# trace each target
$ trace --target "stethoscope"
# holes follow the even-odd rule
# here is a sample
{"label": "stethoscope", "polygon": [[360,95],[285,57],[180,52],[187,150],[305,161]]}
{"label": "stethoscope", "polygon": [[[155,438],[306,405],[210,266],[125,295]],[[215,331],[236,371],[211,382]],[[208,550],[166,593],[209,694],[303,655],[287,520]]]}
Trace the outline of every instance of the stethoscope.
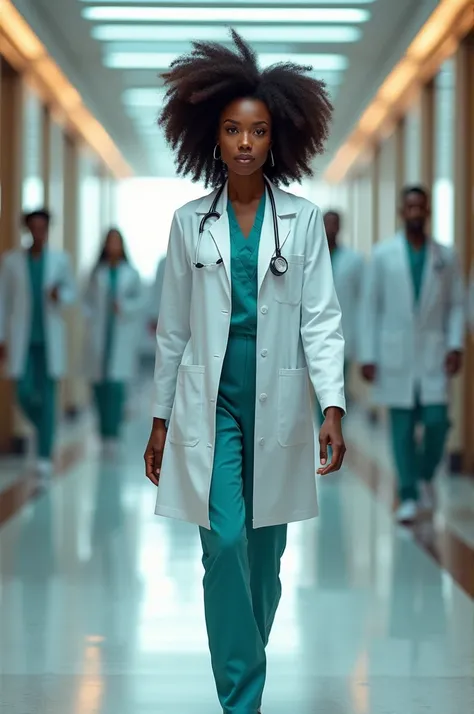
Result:
{"label": "stethoscope", "polygon": [[[288,262],[281,252],[277,215],[275,201],[271,185],[268,179],[264,178],[267,187],[271,205],[274,231],[275,253],[270,262],[270,270],[276,277],[283,276],[288,270]],[[209,211],[202,217],[199,228],[199,233],[196,251],[194,266],[198,269],[214,267],[222,264],[224,259],[220,256],[216,263],[204,264],[198,261],[199,251],[203,233],[205,229],[206,223],[209,219],[220,219],[221,215],[217,210],[217,206],[224,189],[225,183],[219,189],[215,196]]]}

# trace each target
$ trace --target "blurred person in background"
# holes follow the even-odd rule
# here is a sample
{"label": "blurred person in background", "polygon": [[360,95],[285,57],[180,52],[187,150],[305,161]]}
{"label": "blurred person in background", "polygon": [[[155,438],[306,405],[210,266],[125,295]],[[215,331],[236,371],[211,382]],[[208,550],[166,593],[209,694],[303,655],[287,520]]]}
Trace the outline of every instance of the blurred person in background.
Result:
{"label": "blurred person in background", "polygon": [[166,264],[166,258],[162,257],[158,263],[154,284],[152,288],[149,304],[149,311],[148,328],[150,333],[155,337],[156,333],[160,308],[162,291]]}
{"label": "blurred person in background", "polygon": [[93,385],[95,401],[99,419],[99,427],[105,450],[112,455],[116,448],[124,416],[127,384],[136,377],[140,329],[140,316],[143,306],[142,284],[137,270],[130,265],[121,233],[114,227],[108,231],[97,263],[90,276],[84,298],[84,303],[87,326],[85,362],[87,375]]}
{"label": "blurred person in background", "polygon": [[[281,594],[280,561],[285,549],[288,523],[314,517],[317,513],[313,420],[307,379],[310,378],[326,418],[320,433],[321,475],[340,469],[345,450],[341,426],[345,405],[343,382],[344,341],[321,211],[316,206],[277,187],[311,175],[312,160],[323,151],[332,109],[324,87],[301,67],[281,64],[260,72],[252,49],[233,32],[235,48],[209,43],[195,43],[193,53],[179,57],[165,77],[169,90],[161,119],[168,141],[176,148],[179,172],[216,189],[211,194],[180,208],[175,214],[170,236],[157,336],[154,421],[145,456],[147,477],[158,486],[156,513],[199,524],[203,551],[205,612],[213,670],[223,714],[256,714],[260,710],[266,674],[266,648]],[[333,460],[327,458],[328,444],[332,444]]]}
{"label": "blurred person in background", "polygon": [[35,429],[37,440],[37,469],[43,476],[51,472],[56,418],[57,383],[65,374],[67,362],[66,351],[66,329],[63,314],[63,307],[74,302],[76,295],[76,288],[69,256],[65,252],[47,247],[51,214],[46,210],[37,210],[24,216],[24,224],[31,236],[31,246],[27,249],[14,250],[4,255],[0,268],[0,360],[6,361],[6,375],[16,382],[17,399],[22,410]]}
{"label": "blurred person in background", "polygon": [[346,381],[349,372],[349,368],[356,355],[357,338],[359,327],[361,290],[364,273],[364,260],[361,254],[350,248],[341,244],[339,238],[341,226],[341,217],[339,212],[332,210],[325,212],[324,222],[330,253],[335,287],[342,313],[342,325],[345,344],[345,369]]}
{"label": "blurred person in background", "polygon": [[[418,185],[404,188],[401,198],[401,216],[405,229],[393,238],[382,241],[374,247],[364,286],[360,356],[363,379],[373,384],[375,401],[389,408],[392,444],[398,479],[400,505],[396,516],[400,523],[412,523],[416,518],[419,510],[432,511],[435,505],[433,479],[443,456],[449,425],[448,409],[449,381],[461,370],[465,331],[465,288],[455,250],[437,242],[426,233],[426,225],[430,215],[430,204],[428,192]],[[419,424],[423,427],[423,439],[417,439]]]}

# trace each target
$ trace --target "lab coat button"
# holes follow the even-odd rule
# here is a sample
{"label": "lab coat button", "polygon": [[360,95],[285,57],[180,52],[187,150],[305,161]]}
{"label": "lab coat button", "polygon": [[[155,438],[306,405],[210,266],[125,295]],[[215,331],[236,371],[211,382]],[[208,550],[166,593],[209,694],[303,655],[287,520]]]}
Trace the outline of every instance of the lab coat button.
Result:
{"label": "lab coat button", "polygon": [[260,438],[259,441],[260,446],[264,446],[265,442],[265,439],[264,438]]}
{"label": "lab coat button", "polygon": [[263,358],[267,357],[268,353],[269,352],[265,349],[261,351],[261,355]]}
{"label": "lab coat button", "polygon": [[268,312],[268,307],[265,305],[261,307],[261,313],[263,314],[267,314]]}
{"label": "lab coat button", "polygon": [[208,443],[207,446],[209,449],[212,449],[213,447],[211,443]]}
{"label": "lab coat button", "polygon": [[265,402],[267,399],[267,395],[266,393],[262,393],[259,398],[260,400],[260,402]]}

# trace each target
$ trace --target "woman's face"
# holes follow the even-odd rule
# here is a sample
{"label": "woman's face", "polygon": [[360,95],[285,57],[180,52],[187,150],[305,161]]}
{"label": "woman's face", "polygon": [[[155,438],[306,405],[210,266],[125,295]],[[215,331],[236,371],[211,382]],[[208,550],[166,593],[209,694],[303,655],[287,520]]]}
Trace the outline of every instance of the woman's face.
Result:
{"label": "woman's face", "polygon": [[222,113],[220,118],[218,138],[222,161],[227,165],[229,172],[242,176],[248,176],[262,169],[267,160],[271,145],[271,116],[265,103],[257,99],[246,98],[236,100],[229,104]]}
{"label": "woman's face", "polygon": [[110,231],[107,237],[106,244],[106,255],[109,260],[117,260],[123,257],[123,246],[122,239],[120,235],[117,231]]}

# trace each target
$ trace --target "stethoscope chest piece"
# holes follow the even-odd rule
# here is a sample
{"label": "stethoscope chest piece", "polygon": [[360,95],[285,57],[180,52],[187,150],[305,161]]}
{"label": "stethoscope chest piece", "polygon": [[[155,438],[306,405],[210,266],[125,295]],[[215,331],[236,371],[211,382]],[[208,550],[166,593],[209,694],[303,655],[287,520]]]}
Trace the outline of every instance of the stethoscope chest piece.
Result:
{"label": "stethoscope chest piece", "polygon": [[272,258],[270,265],[270,270],[272,274],[278,277],[286,274],[288,270],[288,263],[285,257],[281,255],[277,255]]}

